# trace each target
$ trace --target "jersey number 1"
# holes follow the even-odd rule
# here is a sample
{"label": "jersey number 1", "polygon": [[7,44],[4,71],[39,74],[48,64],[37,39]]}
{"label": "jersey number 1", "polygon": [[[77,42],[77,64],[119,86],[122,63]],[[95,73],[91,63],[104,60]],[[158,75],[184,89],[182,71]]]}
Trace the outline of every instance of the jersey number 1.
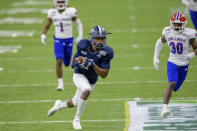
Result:
{"label": "jersey number 1", "polygon": [[171,53],[176,54],[176,53],[181,54],[183,53],[183,44],[179,42],[178,43],[172,42],[170,42],[171,52]]}
{"label": "jersey number 1", "polygon": [[60,24],[61,32],[65,31],[63,30],[63,26],[62,21]]}

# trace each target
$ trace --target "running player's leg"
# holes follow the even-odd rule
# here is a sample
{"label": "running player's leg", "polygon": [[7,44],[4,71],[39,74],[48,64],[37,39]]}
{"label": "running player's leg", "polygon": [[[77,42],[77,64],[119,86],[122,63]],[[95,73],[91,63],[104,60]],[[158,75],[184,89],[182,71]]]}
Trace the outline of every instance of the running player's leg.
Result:
{"label": "running player's leg", "polygon": [[178,76],[178,80],[174,88],[173,87],[173,91],[177,91],[179,89],[186,78],[188,70],[188,64],[187,66],[183,66],[178,69],[179,71]]}
{"label": "running player's leg", "polygon": [[65,40],[64,51],[64,56],[63,61],[65,66],[69,66],[71,61],[72,54],[73,44],[73,38],[70,38]]}
{"label": "running player's leg", "polygon": [[170,116],[170,112],[167,107],[170,99],[172,95],[172,90],[175,86],[178,80],[178,69],[176,65],[170,62],[168,62],[167,65],[167,70],[168,82],[168,86],[165,91],[164,95],[163,106],[161,114],[161,117],[164,118],[168,116],[169,114]]}
{"label": "running player's leg", "polygon": [[62,90],[64,89],[63,84],[63,77],[62,68],[62,64],[63,54],[64,56],[63,51],[63,46],[60,40],[57,40],[55,37],[54,39],[54,51],[56,59],[56,74],[58,79],[58,83],[57,90]]}
{"label": "running player's leg", "polygon": [[74,119],[73,122],[73,128],[76,129],[81,129],[80,121],[80,117],[84,109],[87,102],[87,100],[92,90],[93,86],[93,85],[90,84],[88,80],[84,75],[80,74],[74,74],[73,76],[73,80],[76,87],[81,89],[81,91],[82,91],[80,96],[78,97],[77,108],[76,114]]}

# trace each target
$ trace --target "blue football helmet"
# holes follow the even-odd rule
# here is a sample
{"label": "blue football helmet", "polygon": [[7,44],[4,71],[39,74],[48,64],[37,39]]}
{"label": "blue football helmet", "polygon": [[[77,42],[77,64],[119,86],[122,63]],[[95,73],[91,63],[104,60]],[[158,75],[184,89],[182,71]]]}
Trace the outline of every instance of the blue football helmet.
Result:
{"label": "blue football helmet", "polygon": [[[94,26],[90,32],[90,38],[91,44],[95,46],[97,49],[101,49],[105,47],[106,46],[107,36],[108,33],[106,32],[105,28],[104,28],[101,26]],[[95,38],[104,38],[104,42],[102,43],[97,43],[95,42]]]}

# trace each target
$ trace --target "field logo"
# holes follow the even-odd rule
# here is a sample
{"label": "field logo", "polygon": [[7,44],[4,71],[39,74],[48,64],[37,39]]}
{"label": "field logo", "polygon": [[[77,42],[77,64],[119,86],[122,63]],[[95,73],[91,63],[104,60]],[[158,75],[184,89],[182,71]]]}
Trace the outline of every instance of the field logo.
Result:
{"label": "field logo", "polygon": [[128,131],[150,131],[155,130],[160,131],[167,130],[180,131],[197,130],[197,104],[193,103],[170,103],[169,108],[171,112],[171,116],[168,118],[163,120],[160,116],[161,111],[162,103],[150,102],[141,102],[129,101],[128,104],[129,115],[127,116],[131,117],[129,119]]}

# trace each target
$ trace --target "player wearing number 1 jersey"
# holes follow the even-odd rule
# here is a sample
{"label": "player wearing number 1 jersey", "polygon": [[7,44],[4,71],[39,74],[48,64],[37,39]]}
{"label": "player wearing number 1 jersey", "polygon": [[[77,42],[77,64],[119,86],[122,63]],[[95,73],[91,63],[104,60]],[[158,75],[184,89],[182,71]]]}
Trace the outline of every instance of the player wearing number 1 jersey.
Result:
{"label": "player wearing number 1 jersey", "polygon": [[82,24],[79,18],[78,17],[76,9],[72,7],[67,6],[68,4],[68,0],[53,0],[56,8],[48,10],[48,16],[47,21],[42,33],[41,38],[41,42],[45,45],[46,45],[45,38],[46,40],[46,35],[50,26],[53,22],[55,28],[54,43],[54,51],[56,59],[56,72],[58,79],[58,85],[57,90],[62,90],[64,89],[63,84],[62,62],[63,62],[65,66],[69,66],[70,64],[72,53],[73,42],[72,25],[73,22],[76,23],[78,32],[78,36],[75,40],[76,44],[77,43],[82,39],[83,35],[83,29]]}
{"label": "player wearing number 1 jersey", "polygon": [[[172,26],[166,27],[165,27],[162,33],[162,37],[157,40],[155,48],[154,61],[154,66],[158,71],[159,69],[159,62],[160,64],[158,57],[163,45],[163,44],[167,42],[170,49],[170,55],[167,64],[167,65],[168,87],[166,89],[164,95],[163,108],[161,113],[161,117],[164,118],[171,114],[167,107],[168,104],[172,94],[172,90],[177,91],[185,80],[188,70],[189,61],[196,55],[197,55],[197,44],[195,40],[195,37],[197,37],[197,32],[193,29],[187,28],[185,27],[187,22],[186,18],[183,13],[179,12],[177,12],[171,17],[170,24]],[[190,46],[192,46],[194,50],[195,51],[190,51]]]}

